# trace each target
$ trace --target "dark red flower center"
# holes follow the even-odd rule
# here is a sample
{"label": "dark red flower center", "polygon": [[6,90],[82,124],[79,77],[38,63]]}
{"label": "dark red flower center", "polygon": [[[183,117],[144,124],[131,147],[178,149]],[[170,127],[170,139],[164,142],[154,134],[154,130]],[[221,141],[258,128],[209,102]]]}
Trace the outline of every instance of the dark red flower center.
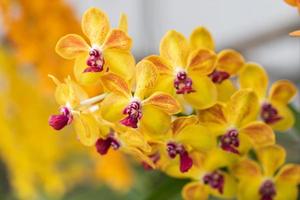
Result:
{"label": "dark red flower center", "polygon": [[236,129],[231,129],[233,130],[229,130],[225,135],[221,136],[220,141],[220,145],[223,150],[234,153],[239,154],[239,151],[236,149],[238,148],[240,144],[238,136],[239,133],[238,132]]}
{"label": "dark red flower center", "polygon": [[132,101],[123,111],[123,114],[128,116],[120,121],[123,125],[134,128],[135,128],[139,127],[137,125],[139,121],[142,117],[142,108],[140,102],[136,101]]}
{"label": "dark red flower center", "polygon": [[109,136],[105,139],[99,138],[96,142],[95,147],[96,145],[96,149],[99,154],[103,155],[107,154],[107,153],[110,148],[110,147],[114,149],[115,150],[119,149],[120,147],[120,143],[111,135]]}
{"label": "dark red flower center", "polygon": [[195,91],[192,87],[193,81],[192,83],[192,79],[188,77],[186,72],[182,71],[181,71],[179,72],[178,72],[175,79],[174,80],[174,85],[177,94],[188,94]]}
{"label": "dark red flower center", "polygon": [[56,130],[60,130],[66,126],[67,125],[71,123],[73,119],[72,113],[70,111],[67,107],[64,107],[60,109],[60,114],[58,115],[52,115],[50,116],[48,121],[49,125],[53,127]]}
{"label": "dark red flower center", "polygon": [[214,83],[218,83],[219,84],[223,82],[225,80],[230,78],[230,74],[224,71],[214,70],[209,76]]}
{"label": "dark red flower center", "polygon": [[[157,152],[148,156],[152,161],[155,165],[160,159],[160,155],[159,152]],[[150,165],[145,162],[142,162],[142,164],[145,170],[151,170],[153,169]]]}
{"label": "dark red flower center", "polygon": [[277,110],[269,103],[264,103],[261,108],[261,112],[260,114],[263,121],[268,124],[273,124],[281,120],[282,118],[279,114]]}
{"label": "dark red flower center", "polygon": [[174,159],[177,155],[178,154],[180,158],[180,171],[184,173],[185,172],[186,172],[191,168],[193,164],[193,160],[192,159],[189,155],[187,151],[185,149],[183,145],[178,144],[171,142],[170,141],[167,145],[167,151],[171,159]]}
{"label": "dark red flower center", "polygon": [[103,71],[104,65],[104,58],[102,52],[97,49],[94,48],[90,50],[88,60],[87,58],[86,64],[89,66],[83,71],[86,72],[99,72]]}
{"label": "dark red flower center", "polygon": [[274,183],[270,180],[265,180],[267,181],[264,181],[259,190],[259,193],[261,197],[261,200],[273,200],[276,195],[276,191]]}
{"label": "dark red flower center", "polygon": [[203,178],[203,180],[204,184],[209,185],[211,188],[216,189],[220,192],[219,193],[223,194],[223,191],[225,179],[223,175],[217,171],[215,171],[211,173],[207,173]]}

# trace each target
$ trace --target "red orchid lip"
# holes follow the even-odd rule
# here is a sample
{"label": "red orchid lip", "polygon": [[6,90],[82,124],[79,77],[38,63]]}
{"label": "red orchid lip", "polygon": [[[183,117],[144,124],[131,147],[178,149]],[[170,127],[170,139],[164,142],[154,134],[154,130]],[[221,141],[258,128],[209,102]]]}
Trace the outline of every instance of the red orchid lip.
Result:
{"label": "red orchid lip", "polygon": [[275,109],[271,103],[264,103],[261,108],[261,112],[260,115],[263,121],[268,124],[273,124],[281,120],[282,118],[282,116],[280,116],[276,108]]}
{"label": "red orchid lip", "polygon": [[180,159],[180,171],[183,173],[188,171],[193,165],[193,161],[191,157],[190,157],[188,153],[185,149],[183,145],[177,144],[173,142],[169,142],[167,145],[167,151],[169,155],[170,158],[173,159],[178,155],[179,155]]}
{"label": "red orchid lip", "polygon": [[102,52],[94,48],[90,50],[88,60],[87,58],[86,64],[90,67],[88,67],[83,71],[86,72],[99,72],[103,71],[105,61]]}
{"label": "red orchid lip", "polygon": [[71,123],[73,119],[73,117],[70,111],[67,107],[62,107],[60,111],[61,114],[57,115],[52,115],[50,116],[48,121],[49,125],[55,129],[56,130],[60,130]]}
{"label": "red orchid lip", "polygon": [[230,74],[224,71],[214,70],[209,76],[214,83],[218,83],[219,84],[223,82],[225,80],[230,78]]}
{"label": "red orchid lip", "polygon": [[96,149],[99,154],[103,155],[107,154],[107,153],[110,148],[114,148],[112,149],[116,150],[120,148],[120,144],[113,136],[109,136],[105,139],[99,138],[96,142],[95,147],[96,145]]}
{"label": "red orchid lip", "polygon": [[275,185],[271,180],[267,180],[263,182],[259,190],[259,194],[261,195],[261,200],[273,200],[276,195],[276,192]]}
{"label": "red orchid lip", "polygon": [[128,116],[120,121],[120,123],[124,125],[129,127],[136,128],[138,127],[138,123],[139,121],[142,117],[142,110],[141,103],[137,101],[133,101],[123,110],[123,114]]}
{"label": "red orchid lip", "polygon": [[182,71],[181,71],[179,72],[178,72],[175,79],[174,80],[174,85],[177,94],[188,94],[194,92],[196,91],[192,88],[193,81],[192,83],[192,79],[188,77],[186,72]]}
{"label": "red orchid lip", "polygon": [[203,178],[203,180],[204,184],[209,185],[213,188],[218,190],[219,192],[219,193],[223,194],[224,186],[225,179],[223,175],[217,171],[215,171],[211,173],[207,173]]}
{"label": "red orchid lip", "polygon": [[220,141],[220,145],[223,150],[237,154],[239,154],[239,152],[237,148],[239,147],[240,143],[238,136],[239,133],[238,132],[236,129],[231,129],[233,130],[229,130],[225,135],[221,136]]}

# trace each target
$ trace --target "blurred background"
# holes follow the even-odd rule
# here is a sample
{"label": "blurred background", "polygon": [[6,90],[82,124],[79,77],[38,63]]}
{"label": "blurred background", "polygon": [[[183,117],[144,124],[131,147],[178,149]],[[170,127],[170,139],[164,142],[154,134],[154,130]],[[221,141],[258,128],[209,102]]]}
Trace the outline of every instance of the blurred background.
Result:
{"label": "blurred background", "polygon": [[[266,68],[272,80],[289,79],[295,82],[299,89],[300,79],[300,39],[290,37],[287,33],[300,28],[300,17],[295,9],[285,4],[283,0],[254,0],[250,1],[230,0],[191,0],[187,1],[175,0],[109,0],[54,0],[50,1],[14,0],[0,0],[0,199],[42,200],[63,199],[67,200],[96,199],[115,200],[113,199],[150,200],[180,199],[180,191],[186,181],[169,178],[158,172],[145,171],[136,163],[120,153],[111,151],[106,157],[99,157],[93,148],[86,148],[77,142],[71,128],[58,133],[51,130],[47,125],[49,115],[56,112],[56,106],[53,95],[53,84],[46,76],[51,73],[61,79],[72,73],[72,61],[64,60],[54,53],[55,44],[60,37],[68,33],[80,33],[80,19],[84,11],[91,6],[102,8],[109,16],[112,26],[116,27],[121,12],[128,14],[129,32],[134,41],[133,52],[138,60],[149,54],[157,53],[161,37],[170,29],[175,29],[187,35],[197,26],[205,26],[211,31],[218,51],[225,48],[233,48],[241,52],[247,60],[259,63]],[[295,99],[293,106],[297,120],[296,126],[287,133],[277,133],[278,142],[288,149],[288,161],[300,163],[300,125],[299,98]]]}

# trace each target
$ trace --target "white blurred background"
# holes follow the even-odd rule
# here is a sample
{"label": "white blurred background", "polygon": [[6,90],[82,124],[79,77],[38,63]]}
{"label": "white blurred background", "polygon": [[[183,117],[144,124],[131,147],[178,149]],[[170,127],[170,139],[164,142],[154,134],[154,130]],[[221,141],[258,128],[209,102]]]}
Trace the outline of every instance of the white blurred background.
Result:
{"label": "white blurred background", "polygon": [[245,57],[247,61],[253,61],[259,63],[265,67],[273,79],[280,79],[287,78],[298,82],[300,77],[300,38],[293,38],[288,35],[289,32],[300,28],[300,18],[296,9],[289,6],[282,0],[253,0],[249,1],[241,0],[189,0],[185,1],[181,0],[125,0],[68,0],[77,12],[79,20],[84,11],[91,6],[97,6],[104,10],[109,15],[112,25],[117,26],[119,14],[123,12],[127,14],[129,19],[129,32],[134,40],[134,46],[133,50],[135,55],[140,58],[152,53],[158,53],[159,41],[166,31],[170,29],[175,29],[183,33],[188,36],[193,29],[197,26],[204,26],[208,28],[215,38],[217,50],[228,48],[233,48],[241,52]]}

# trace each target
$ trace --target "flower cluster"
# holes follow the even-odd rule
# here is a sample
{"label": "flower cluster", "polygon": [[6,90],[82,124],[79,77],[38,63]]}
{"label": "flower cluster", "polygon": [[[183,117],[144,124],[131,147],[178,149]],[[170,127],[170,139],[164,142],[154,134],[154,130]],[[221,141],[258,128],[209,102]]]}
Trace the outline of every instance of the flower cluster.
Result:
{"label": "flower cluster", "polygon": [[[268,75],[259,64],[246,62],[241,54],[229,48],[216,53],[212,35],[203,27],[198,27],[193,31],[188,39],[179,32],[172,30],[167,32],[160,42],[160,55],[149,55],[136,64],[131,52],[132,41],[127,32],[127,18],[122,14],[118,28],[111,28],[106,14],[97,8],[91,8],[84,13],[82,20],[82,31],[89,40],[89,44],[79,35],[69,34],[61,38],[56,45],[56,52],[64,58],[75,60],[74,71],[75,81],[68,77],[63,83],[50,75],[57,86],[55,97],[60,107],[58,114],[50,116],[49,123],[54,129],[59,130],[69,125],[74,126],[78,139],[82,144],[95,147],[99,155],[105,155],[110,149],[132,155],[147,169],[158,169],[173,177],[182,178],[190,178],[191,182],[184,186],[182,193],[183,199],[207,199],[210,194],[222,198],[237,198],[243,200],[270,200],[297,199],[297,186],[300,181],[300,166],[295,164],[283,165],[285,158],[285,150],[276,144],[274,131],[286,131],[294,125],[294,116],[287,105],[296,94],[296,87],[286,79],[273,83],[268,91]],[[90,97],[84,89],[86,85],[98,87],[99,83],[104,90],[96,96]]]}
{"label": "flower cluster", "polygon": [[[2,24],[0,42],[0,117],[1,123],[0,127],[1,137],[0,142],[1,174],[1,182],[3,182],[3,172],[8,183],[1,190],[0,199],[11,198],[22,200],[34,200],[44,198],[56,199],[61,198],[64,194],[83,182],[87,179],[91,180],[96,184],[106,184],[112,189],[119,191],[127,191],[132,185],[134,174],[128,162],[120,152],[112,151],[100,159],[94,159],[97,154],[94,150],[88,151],[78,147],[78,142],[70,140],[70,129],[64,131],[64,136],[52,136],[53,131],[45,122],[49,116],[56,108],[52,98],[48,98],[53,91],[53,86],[46,75],[52,73],[59,77],[64,77],[71,72],[72,63],[61,58],[53,51],[53,47],[60,36],[69,32],[75,32],[80,30],[80,26],[70,6],[64,0],[44,1],[18,0],[9,1],[0,1],[0,16]],[[66,144],[62,142],[67,140],[71,141]],[[86,168],[89,168],[89,173],[86,173]],[[94,88],[88,92],[93,93]],[[114,178],[111,174],[118,175]],[[109,163],[110,167],[106,167]]]}

